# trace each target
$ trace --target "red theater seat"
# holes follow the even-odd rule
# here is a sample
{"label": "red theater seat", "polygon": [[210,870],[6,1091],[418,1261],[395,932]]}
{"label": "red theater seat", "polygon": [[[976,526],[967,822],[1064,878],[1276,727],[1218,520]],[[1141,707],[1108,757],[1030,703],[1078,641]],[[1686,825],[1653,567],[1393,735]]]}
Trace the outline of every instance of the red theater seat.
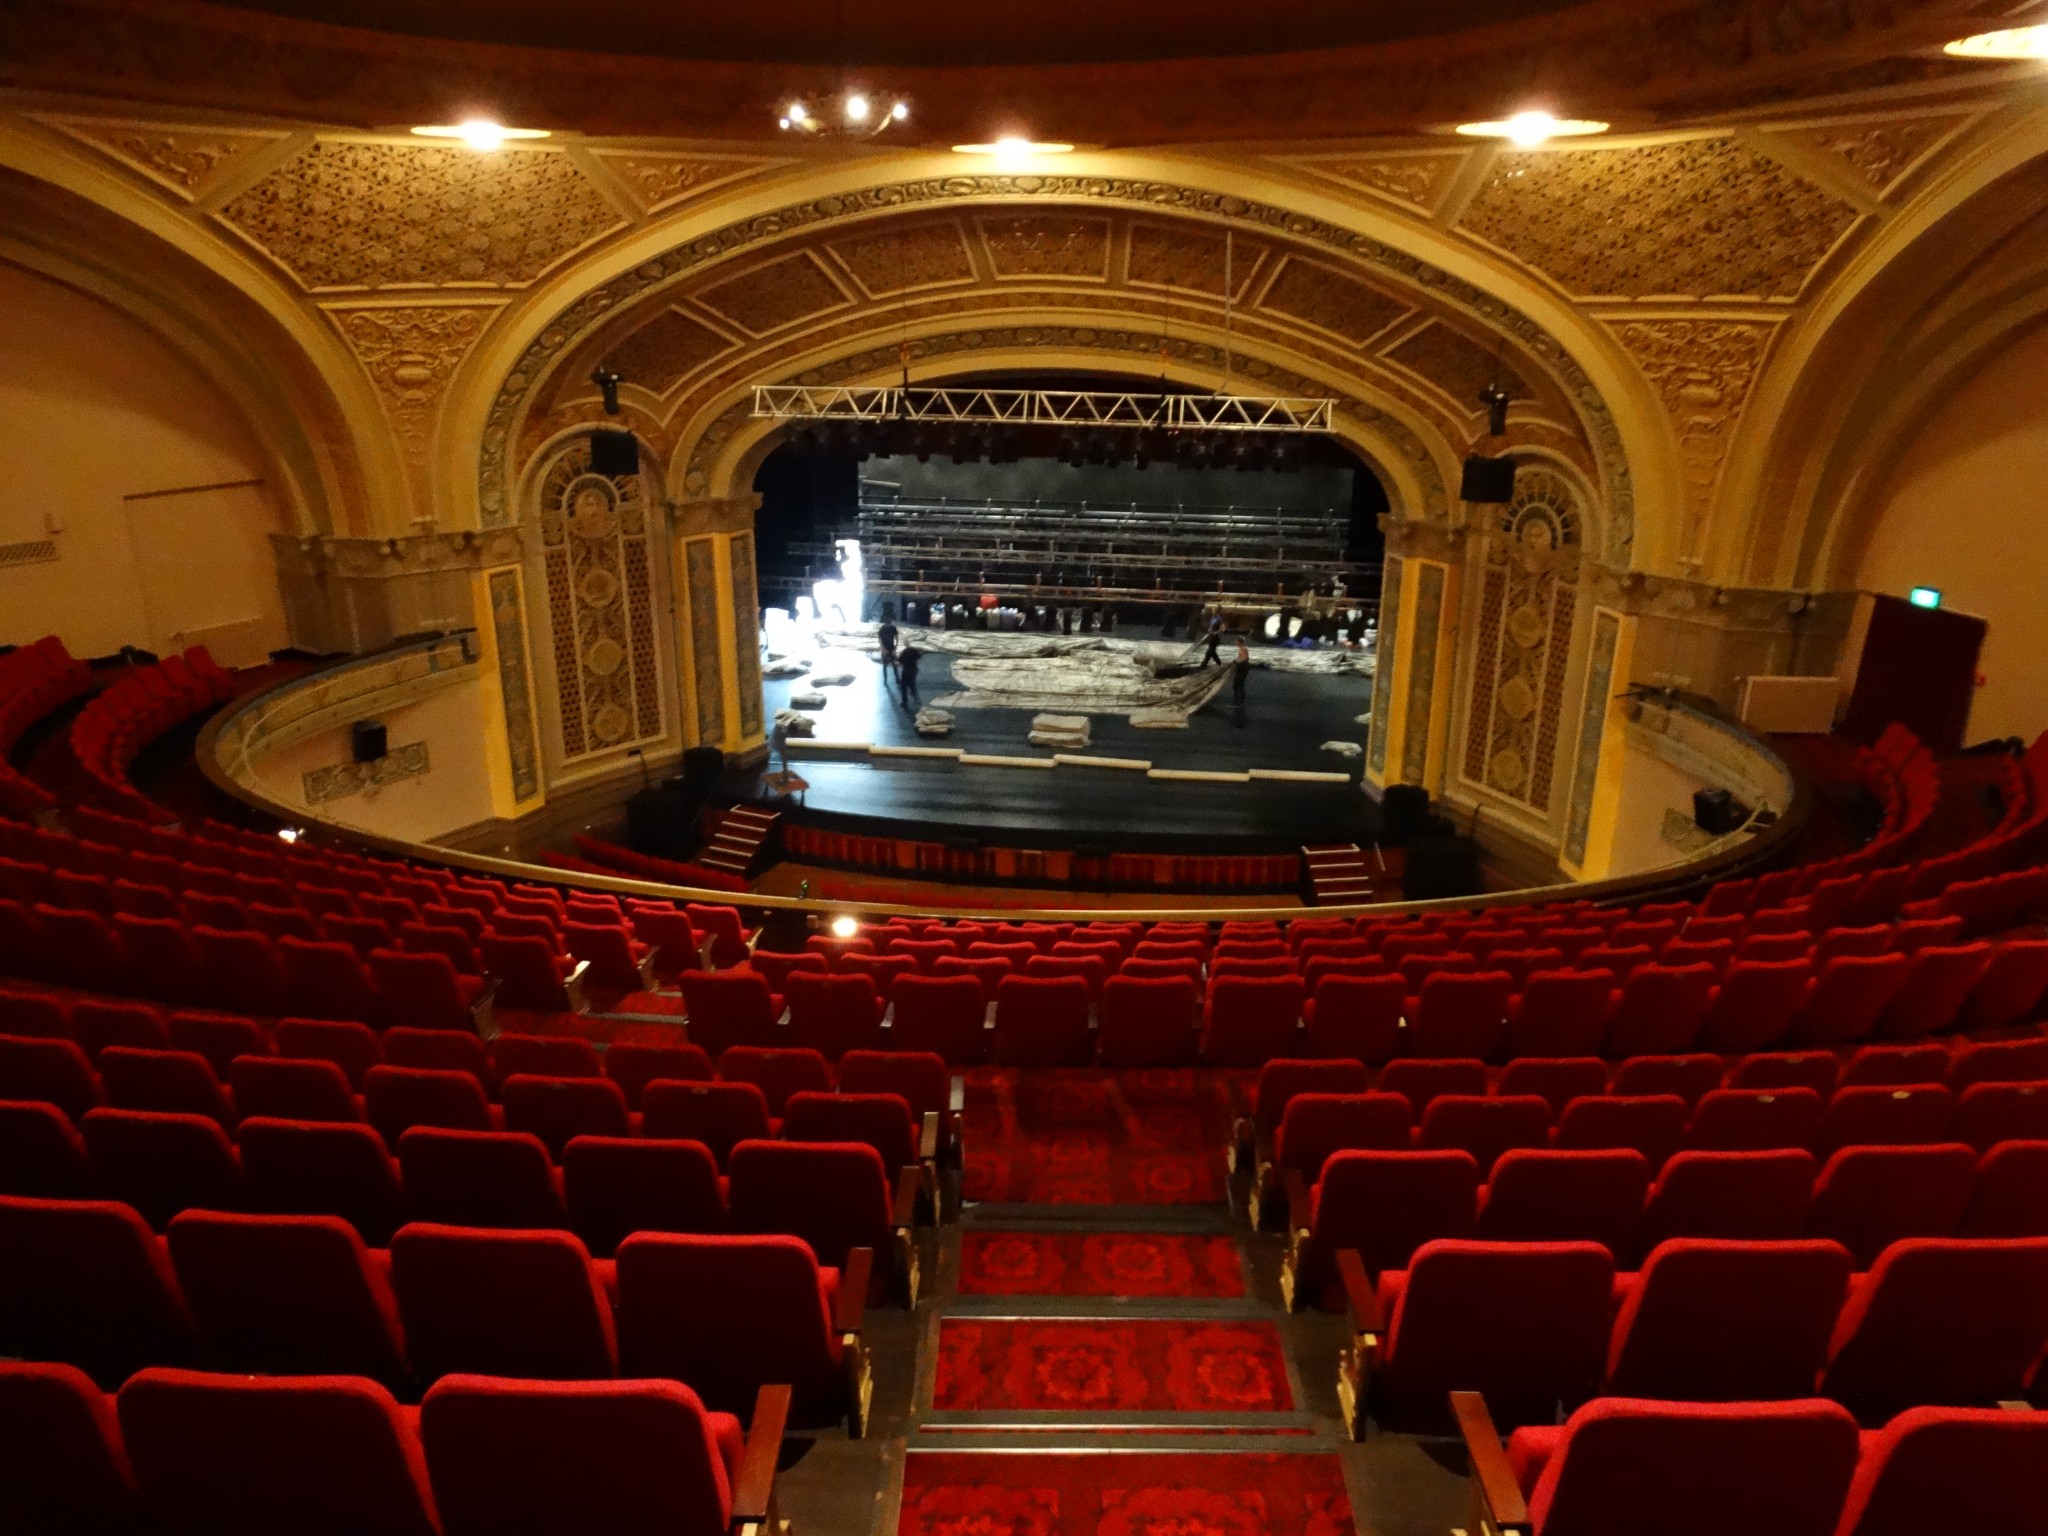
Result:
{"label": "red theater seat", "polygon": [[1354,1151],[1337,1152],[1326,1161],[1321,1179],[1311,1188],[1300,1180],[1288,1180],[1291,1232],[1303,1233],[1283,1270],[1283,1289],[1291,1306],[1315,1299],[1328,1311],[1344,1305],[1337,1276],[1336,1253],[1355,1248],[1368,1273],[1405,1268],[1419,1246],[1438,1238],[1469,1238],[1475,1226],[1480,1178],[1476,1162],[1464,1151]]}
{"label": "red theater seat", "polygon": [[642,1107],[642,1096],[647,1085],[655,1080],[695,1081],[702,1082],[714,1080],[715,1071],[708,1053],[693,1045],[672,1045],[635,1042],[614,1042],[606,1049],[603,1073],[622,1088],[630,1109],[637,1111]]}
{"label": "red theater seat", "polygon": [[1420,1121],[1435,1098],[1447,1095],[1482,1096],[1488,1091],[1486,1065],[1480,1060],[1423,1060],[1400,1058],[1387,1064],[1379,1076],[1378,1087],[1381,1092],[1400,1094],[1408,1099],[1416,1119]]}
{"label": "red theater seat", "polygon": [[1716,1090],[1701,1097],[1688,1128],[1686,1147],[1695,1150],[1736,1151],[1813,1147],[1817,1141],[1824,1111],[1820,1096],[1807,1089],[1796,1088],[1779,1090]]}
{"label": "red theater seat", "polygon": [[461,1226],[560,1229],[568,1226],[559,1177],[542,1142],[531,1134],[459,1130],[417,1125],[398,1138],[397,1148],[408,1212],[413,1219]]}
{"label": "red theater seat", "polygon": [[519,1074],[560,1078],[600,1079],[604,1076],[603,1064],[595,1048],[589,1041],[569,1036],[526,1035],[501,1033],[489,1046],[490,1064],[500,1080]]}
{"label": "red theater seat", "polygon": [[391,1146],[410,1128],[427,1126],[483,1132],[494,1129],[497,1123],[480,1082],[467,1072],[382,1065],[370,1068],[363,1077],[363,1096],[367,1120]]}
{"label": "red theater seat", "polygon": [[367,1069],[382,1062],[384,1055],[377,1033],[363,1023],[286,1018],[279,1021],[273,1032],[273,1042],[279,1058],[326,1060],[340,1067],[352,1089],[359,1089]]}
{"label": "red theater seat", "polygon": [[99,1074],[78,1044],[68,1039],[45,1039],[0,1035],[0,1097],[21,1101],[44,1102],[55,1106],[75,1121],[105,1100]]}
{"label": "red theater seat", "polygon": [[636,1232],[704,1233],[722,1231],[727,1223],[724,1184],[711,1149],[700,1141],[643,1137],[611,1138],[580,1136],[570,1140],[561,1157],[564,1191],[571,1227],[598,1257],[609,1257],[623,1239]]}
{"label": "red theater seat", "polygon": [[79,1367],[109,1390],[136,1370],[153,1362],[186,1363],[199,1357],[196,1333],[163,1243],[130,1206],[112,1202],[75,1202],[0,1196],[0,1354],[20,1359],[60,1361]]}
{"label": "red theater seat", "polygon": [[1462,975],[1435,974],[1422,983],[1404,1044],[1405,1055],[1426,1059],[1497,1059],[1505,1050],[1507,1018],[1514,991],[1513,976],[1498,970]]}
{"label": "red theater seat", "polygon": [[691,1082],[663,1080],[649,1084],[643,1095],[642,1134],[651,1138],[704,1143],[722,1168],[734,1147],[745,1140],[768,1139],[775,1133],[767,1101],[760,1088],[751,1082]]}
{"label": "red theater seat", "polygon": [[333,1215],[352,1224],[370,1245],[382,1247],[403,1218],[404,1206],[397,1165],[378,1133],[367,1125],[249,1117],[238,1128],[238,1145],[250,1207],[276,1213]]}
{"label": "red theater seat", "polygon": [[1087,1065],[1093,1058],[1093,1040],[1090,1028],[1090,994],[1088,982],[1078,975],[1054,976],[1009,976],[998,986],[994,1016],[993,1039],[996,1061],[1003,1066],[1059,1067]]}
{"label": "red theater seat", "polygon": [[1812,964],[1803,957],[1774,961],[1755,961],[1738,957],[1723,973],[1707,1016],[1702,1020],[1696,1044],[1703,1050],[1724,1053],[1743,1053],[1770,1049],[1786,1039],[1794,1019],[1800,1013],[1813,982]]}
{"label": "red theater seat", "polygon": [[136,1536],[141,1529],[139,1498],[115,1416],[114,1401],[80,1371],[67,1364],[0,1361],[0,1528],[20,1536],[69,1536],[73,1533],[113,1536]]}
{"label": "red theater seat", "polygon": [[1958,1098],[1947,1134],[1983,1153],[2002,1142],[2017,1140],[2048,1140],[2048,1081],[2040,1082],[1978,1082],[1964,1089]]}
{"label": "red theater seat", "polygon": [[1982,1154],[1971,1202],[1957,1233],[1965,1237],[2048,1237],[2048,1141],[2006,1141]]}
{"label": "red theater seat", "polygon": [[84,1141],[65,1114],[53,1104],[0,1099],[0,1194],[67,1199],[87,1198],[94,1190]]}
{"label": "red theater seat", "polygon": [[715,1058],[734,1045],[766,1045],[775,1042],[784,999],[771,993],[765,979],[749,970],[684,973],[679,982],[685,1002],[690,1040]]}
{"label": "red theater seat", "polygon": [[195,1536],[223,1531],[223,1516],[231,1511],[234,1530],[244,1532],[376,1532],[380,1536],[440,1536],[412,1415],[400,1408],[386,1389],[367,1379],[345,1376],[260,1377],[155,1369],[141,1372],[124,1384],[118,1396],[119,1421],[150,1520],[168,1536]]}
{"label": "red theater seat", "polygon": [[1223,978],[1212,981],[1207,997],[1200,1048],[1203,1061],[1210,1066],[1255,1067],[1275,1057],[1297,1055],[1304,990],[1299,980],[1291,978]]}
{"label": "red theater seat", "polygon": [[1201,989],[1186,977],[1141,978],[1127,973],[1108,978],[1098,1002],[1099,1021],[1098,1046],[1101,1064],[1106,1069],[1192,1065],[1196,1058]]}
{"label": "red theater seat", "polygon": [[1692,1050],[1712,1005],[1716,981],[1713,966],[1701,964],[1683,966],[1644,964],[1628,975],[1607,1022],[1606,1049],[1609,1056],[1678,1055]]}
{"label": "red theater seat", "polygon": [[2022,1530],[2039,1519],[2039,1473],[2048,1455],[2048,1417],[2039,1413],[1957,1408],[1925,1407],[1908,1410],[1868,1437],[1837,1531],[1839,1536],[1923,1536],[1936,1531],[1982,1532]]}
{"label": "red theater seat", "polygon": [[1444,1095],[1434,1099],[1423,1114],[1416,1145],[1425,1150],[1464,1150],[1472,1155],[1484,1180],[1497,1158],[1510,1149],[1540,1149],[1550,1145],[1551,1116],[1548,1102],[1537,1096]]}
{"label": "red theater seat", "polygon": [[1824,1240],[1764,1242],[1675,1237],[1653,1248],[1639,1274],[1623,1276],[1608,1361],[1606,1391],[1617,1396],[1722,1402],[1809,1397],[1827,1356],[1832,1327],[1850,1286],[1852,1257],[1841,1245]]}
{"label": "red theater seat", "polygon": [[224,1368],[263,1374],[339,1374],[371,1377],[388,1385],[402,1385],[408,1370],[397,1308],[381,1261],[371,1256],[357,1230],[338,1217],[319,1215],[248,1215],[189,1210],[171,1221],[166,1237],[178,1279],[210,1358]]}
{"label": "red theater seat", "polygon": [[1406,982],[1398,975],[1326,975],[1311,983],[1313,994],[1303,1006],[1307,1049],[1317,1057],[1348,1057],[1372,1066],[1383,1065],[1399,1053],[1407,1001]]}
{"label": "red theater seat", "polygon": [[1533,973],[1524,985],[1508,1020],[1508,1050],[1513,1057],[1596,1057],[1604,1047],[1606,1018],[1614,995],[1615,977],[1605,970],[1576,971],[1546,970]]}
{"label": "red theater seat", "polygon": [[1721,1085],[1725,1068],[1719,1058],[1704,1053],[1666,1056],[1637,1056],[1624,1061],[1617,1068],[1610,1091],[1618,1095],[1631,1096],[1672,1094],[1678,1096],[1695,1109],[1704,1096]]}
{"label": "red theater seat", "polygon": [[331,1061],[246,1055],[230,1063],[230,1079],[237,1115],[310,1121],[362,1121],[363,1109],[341,1068]]}
{"label": "red theater seat", "polygon": [[872,1049],[880,1045],[885,1005],[870,977],[854,973],[823,974],[802,971],[791,974],[786,985],[790,1044],[816,1051],[834,1062],[850,1049]]}
{"label": "red theater seat", "polygon": [[729,1049],[718,1059],[721,1080],[752,1083],[762,1091],[771,1115],[780,1116],[789,1097],[798,1092],[829,1092],[832,1087],[831,1067],[819,1052],[801,1047],[769,1048],[742,1046]]}
{"label": "red theater seat", "polygon": [[1804,1235],[1818,1166],[1810,1153],[1796,1148],[1774,1151],[1734,1152],[1679,1151],[1665,1164],[1652,1190],[1645,1214],[1645,1243],[1652,1247],[1670,1237],[1710,1237],[1759,1241],[1792,1239]]}
{"label": "red theater seat", "polygon": [[1543,1097],[1550,1105],[1554,1116],[1561,1116],[1567,1104],[1578,1097],[1605,1095],[1608,1081],[1607,1064],[1595,1055],[1575,1057],[1516,1057],[1508,1062],[1498,1080],[1497,1091],[1505,1095],[1523,1094]]}
{"label": "red theater seat", "polygon": [[539,1138],[552,1157],[559,1160],[567,1143],[576,1136],[624,1137],[635,1127],[623,1092],[616,1083],[601,1077],[554,1077],[517,1073],[505,1079],[500,1090],[505,1129],[514,1132],[529,1132]]}
{"label": "red theater seat", "polygon": [[1500,1154],[1483,1191],[1475,1235],[1482,1240],[1504,1242],[1593,1242],[1602,1245],[1620,1262],[1630,1262],[1639,1248],[1644,1208],[1652,1175],[1650,1160],[1633,1149],[1593,1151],[1513,1149]]}
{"label": "red theater seat", "polygon": [[106,1194],[135,1207],[152,1226],[161,1229],[176,1212],[195,1207],[222,1210],[240,1209],[244,1199],[243,1176],[237,1152],[218,1120],[205,1115],[109,1109],[90,1110],[81,1125],[96,1184]]}
{"label": "red theater seat", "polygon": [[583,1243],[566,1231],[487,1230],[414,1222],[399,1229],[390,1242],[391,1279],[416,1375],[425,1382],[459,1371],[510,1377],[563,1380],[608,1378],[618,1373],[611,1305]]}
{"label": "red theater seat", "polygon": [[1638,1152],[1657,1170],[1682,1146],[1688,1118],[1685,1101],[1674,1094],[1642,1095],[1583,1096],[1568,1102],[1557,1123],[1552,1142],[1558,1149],[1587,1151],[1628,1149]]}
{"label": "red theater seat", "polygon": [[[851,1249],[866,1248],[894,1257],[907,1246],[907,1234],[916,1185],[914,1173],[907,1170],[893,1191],[880,1155],[864,1144],[746,1141],[734,1148],[729,1163],[729,1211],[734,1231],[745,1234],[786,1233],[805,1240],[823,1266],[844,1269]],[[869,1302],[879,1302],[888,1294],[893,1266],[877,1262],[870,1286]],[[908,1289],[913,1271],[901,1270],[901,1286]]]}
{"label": "red theater seat", "polygon": [[1831,1155],[1817,1179],[1808,1230],[1815,1236],[1839,1240],[1855,1257],[1859,1269],[1867,1269],[1890,1243],[1906,1237],[1945,1237],[1955,1235],[1968,1208],[1976,1181],[1977,1157],[1968,1146],[1951,1144],[1919,1146],[1845,1146]]}

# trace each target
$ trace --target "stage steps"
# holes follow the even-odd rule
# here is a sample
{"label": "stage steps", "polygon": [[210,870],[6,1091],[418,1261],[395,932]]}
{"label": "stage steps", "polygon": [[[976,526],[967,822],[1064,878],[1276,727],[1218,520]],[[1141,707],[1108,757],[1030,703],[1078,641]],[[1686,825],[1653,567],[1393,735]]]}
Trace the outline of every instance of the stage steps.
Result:
{"label": "stage steps", "polygon": [[1375,885],[1384,872],[1384,864],[1355,843],[1330,845],[1304,845],[1301,850],[1309,872],[1313,901],[1320,906],[1371,901],[1376,896]]}
{"label": "stage steps", "polygon": [[779,813],[750,807],[735,807],[725,812],[712,838],[699,855],[698,862],[709,868],[744,877],[779,819]]}

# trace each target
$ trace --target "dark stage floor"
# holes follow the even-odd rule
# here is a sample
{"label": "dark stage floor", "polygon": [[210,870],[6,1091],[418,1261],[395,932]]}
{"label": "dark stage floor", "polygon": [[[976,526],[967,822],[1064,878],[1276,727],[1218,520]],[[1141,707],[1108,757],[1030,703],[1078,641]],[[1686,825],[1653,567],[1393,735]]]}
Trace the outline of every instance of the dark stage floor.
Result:
{"label": "dark stage floor", "polygon": [[[964,765],[947,760],[880,758],[810,749],[801,739],[791,742],[792,765],[810,785],[802,810],[783,806],[794,819],[842,825],[853,819],[907,823],[930,832],[996,831],[1019,846],[1065,846],[1093,842],[1120,849],[1237,852],[1289,850],[1303,843],[1369,839],[1377,824],[1376,806],[1359,790],[1359,760],[1320,750],[1326,739],[1363,741],[1365,728],[1355,719],[1370,706],[1370,678],[1253,670],[1242,713],[1230,704],[1228,691],[1193,717],[1185,730],[1136,729],[1121,715],[1091,716],[1091,755],[1148,759],[1158,767],[1223,771],[1257,768],[1349,773],[1349,784],[1256,781],[1232,784],[1160,781],[1135,772],[1067,766],[1043,770]],[[952,747],[975,753],[1047,757],[1055,750],[1029,744],[1030,711],[958,708],[953,735],[926,741],[912,726],[916,709],[883,685],[881,666],[857,652],[814,651],[818,672],[851,671],[852,684],[820,689],[828,705],[811,710],[818,739]],[[928,703],[953,690],[950,655],[928,651],[920,672],[920,697]],[[764,688],[770,717],[807,683],[802,679],[768,679]]]}

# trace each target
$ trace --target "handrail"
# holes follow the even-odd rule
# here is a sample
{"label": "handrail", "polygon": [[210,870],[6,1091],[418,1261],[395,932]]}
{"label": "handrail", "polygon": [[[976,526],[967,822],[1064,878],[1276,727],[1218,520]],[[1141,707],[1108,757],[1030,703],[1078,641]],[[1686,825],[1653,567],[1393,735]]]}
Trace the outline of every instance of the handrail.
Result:
{"label": "handrail", "polygon": [[[215,744],[246,714],[287,690],[308,686],[338,670],[392,660],[408,652],[445,645],[457,637],[441,636],[391,647],[258,693],[215,715],[201,733],[196,747],[200,769],[216,788],[287,826],[300,827],[302,840],[346,850],[368,851],[502,878],[660,900],[692,900],[750,910],[829,917],[850,914],[878,917],[943,915],[964,920],[1159,921],[1290,920],[1490,909],[1565,899],[1609,903],[1679,895],[1761,865],[1783,852],[1800,833],[1815,801],[1809,780],[1759,741],[1757,748],[1782,765],[1794,786],[1792,803],[1774,824],[1740,847],[1724,849],[1697,861],[1636,876],[1592,882],[1567,882],[1475,896],[1386,903],[1360,903],[1292,909],[1142,906],[1094,907],[935,907],[915,903],[785,897],[723,891],[569,870],[410,842],[324,822],[236,780],[219,760]],[[1748,735],[1738,724],[1723,719],[1722,724]]]}

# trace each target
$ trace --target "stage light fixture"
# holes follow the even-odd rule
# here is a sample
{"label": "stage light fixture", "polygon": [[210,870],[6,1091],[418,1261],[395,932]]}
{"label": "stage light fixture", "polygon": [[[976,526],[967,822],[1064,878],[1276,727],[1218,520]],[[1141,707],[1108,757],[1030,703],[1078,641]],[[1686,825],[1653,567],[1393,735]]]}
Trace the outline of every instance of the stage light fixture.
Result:
{"label": "stage light fixture", "polygon": [[872,95],[857,89],[847,89],[834,98],[818,99],[794,98],[780,109],[777,122],[782,131],[822,138],[840,137],[872,138],[908,120],[910,110],[907,100],[895,99],[883,110]]}
{"label": "stage light fixture", "polygon": [[425,138],[458,140],[471,149],[481,153],[495,152],[508,141],[545,139],[551,135],[545,130],[507,127],[487,119],[475,118],[457,124],[416,126],[411,129],[413,135]]}
{"label": "stage light fixture", "polygon": [[1554,138],[1591,136],[1607,132],[1609,124],[1599,120],[1558,118],[1545,111],[1530,110],[1517,113],[1505,119],[1457,124],[1455,131],[1464,136],[1503,139],[1520,148],[1535,148]]}
{"label": "stage light fixture", "polygon": [[830,932],[836,939],[849,940],[857,936],[860,930],[860,924],[854,916],[842,914],[833,918],[830,924]]}
{"label": "stage light fixture", "polygon": [[1971,35],[1945,44],[1943,52],[1951,56],[1974,59],[2011,61],[2048,58],[2048,24],[2038,24]]}

